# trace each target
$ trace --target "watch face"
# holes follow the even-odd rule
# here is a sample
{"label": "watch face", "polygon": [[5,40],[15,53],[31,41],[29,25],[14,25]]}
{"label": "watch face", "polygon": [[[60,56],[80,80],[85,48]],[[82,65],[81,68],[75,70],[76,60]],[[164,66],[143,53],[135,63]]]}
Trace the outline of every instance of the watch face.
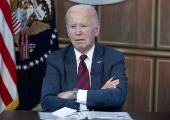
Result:
{"label": "watch face", "polygon": [[73,94],[73,99],[77,99],[78,88],[75,88],[72,90]]}

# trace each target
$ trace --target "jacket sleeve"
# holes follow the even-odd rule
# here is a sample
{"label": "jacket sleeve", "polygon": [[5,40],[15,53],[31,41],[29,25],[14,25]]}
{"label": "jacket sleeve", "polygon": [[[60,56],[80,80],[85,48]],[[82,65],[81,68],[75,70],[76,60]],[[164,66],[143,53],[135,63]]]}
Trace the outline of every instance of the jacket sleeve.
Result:
{"label": "jacket sleeve", "polygon": [[113,75],[117,74],[115,78],[120,80],[120,82],[118,86],[117,84],[117,88],[108,89],[90,90],[87,93],[87,106],[100,107],[98,108],[107,107],[116,107],[121,108],[123,105],[126,98],[127,90],[127,78],[125,73],[125,69],[124,56],[120,51],[116,58],[113,62],[108,62],[108,59],[106,64],[110,64],[106,66],[110,66],[111,67],[104,68],[104,70],[109,69],[110,73],[108,75],[108,79],[112,77]]}
{"label": "jacket sleeve", "polygon": [[60,90],[60,86],[61,78],[60,71],[55,63],[57,60],[52,56],[54,55],[50,55],[47,60],[47,65],[46,74],[43,80],[41,96],[41,104],[43,111],[54,111],[60,109],[64,107],[68,107],[74,109],[79,109],[79,104],[74,101],[76,100],[69,99],[65,99],[57,97],[57,94],[61,92]]}

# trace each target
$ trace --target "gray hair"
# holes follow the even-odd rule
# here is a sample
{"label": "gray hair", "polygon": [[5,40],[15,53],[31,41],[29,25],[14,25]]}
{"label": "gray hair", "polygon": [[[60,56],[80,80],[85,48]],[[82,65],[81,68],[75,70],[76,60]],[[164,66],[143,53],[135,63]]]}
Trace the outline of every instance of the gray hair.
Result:
{"label": "gray hair", "polygon": [[70,11],[75,10],[86,9],[90,9],[92,12],[93,16],[93,20],[94,24],[95,24],[99,23],[98,16],[96,10],[94,9],[95,8],[90,5],[82,4],[78,4],[80,5],[75,5],[71,7],[67,10],[65,18],[66,19],[66,23],[67,25],[68,14]]}

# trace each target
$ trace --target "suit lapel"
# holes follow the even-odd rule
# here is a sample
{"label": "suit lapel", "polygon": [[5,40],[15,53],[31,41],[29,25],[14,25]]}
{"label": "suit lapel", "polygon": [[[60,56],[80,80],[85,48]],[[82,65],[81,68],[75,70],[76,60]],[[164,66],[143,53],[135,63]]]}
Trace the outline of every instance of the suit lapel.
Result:
{"label": "suit lapel", "polygon": [[65,64],[65,68],[67,76],[67,80],[69,89],[70,90],[76,87],[77,79],[76,74],[77,76],[77,66],[75,54],[73,46],[71,46],[70,49],[69,49],[67,54],[66,55]]}
{"label": "suit lapel", "polygon": [[100,89],[101,85],[100,87],[101,74],[102,72],[103,58],[103,47],[101,45],[97,44],[95,46],[95,50],[94,50],[92,63],[91,72],[91,89],[94,90]]}

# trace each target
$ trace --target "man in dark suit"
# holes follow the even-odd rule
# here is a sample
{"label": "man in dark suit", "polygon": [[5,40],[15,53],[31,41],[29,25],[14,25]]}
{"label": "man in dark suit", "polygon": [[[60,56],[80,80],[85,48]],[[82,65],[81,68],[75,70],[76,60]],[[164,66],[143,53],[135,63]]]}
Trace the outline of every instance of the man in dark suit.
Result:
{"label": "man in dark suit", "polygon": [[54,111],[64,107],[68,107],[80,111],[85,110],[110,111],[120,111],[125,101],[127,92],[127,78],[125,72],[124,55],[120,52],[114,49],[99,44],[95,44],[95,37],[99,34],[100,26],[98,22],[98,18],[97,14],[95,10],[92,6],[88,5],[75,5],[68,10],[66,14],[67,33],[72,43],[73,44],[61,50],[58,50],[49,55],[47,61],[47,67],[46,74],[43,81],[41,99],[41,104],[44,111]]}

